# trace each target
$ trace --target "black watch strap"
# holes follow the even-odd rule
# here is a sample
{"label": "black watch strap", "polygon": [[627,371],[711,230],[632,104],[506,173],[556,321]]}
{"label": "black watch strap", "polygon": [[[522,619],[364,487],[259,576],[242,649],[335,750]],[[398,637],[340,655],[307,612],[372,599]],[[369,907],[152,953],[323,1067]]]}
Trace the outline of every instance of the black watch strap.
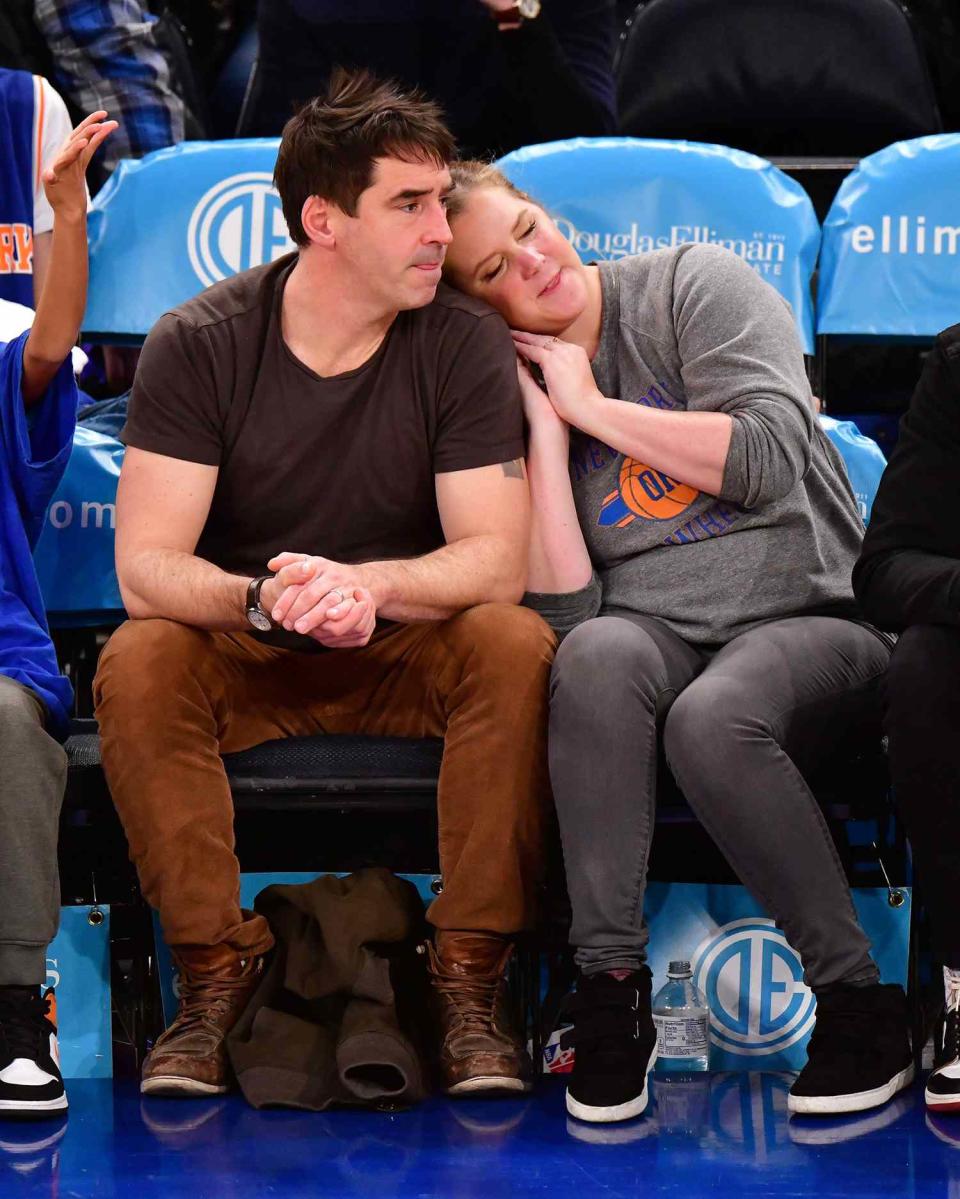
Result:
{"label": "black watch strap", "polygon": [[275,576],[267,574],[250,580],[247,588],[245,609],[249,620],[252,613],[258,613],[273,625],[272,615],[263,608],[261,601],[261,591],[263,584]]}

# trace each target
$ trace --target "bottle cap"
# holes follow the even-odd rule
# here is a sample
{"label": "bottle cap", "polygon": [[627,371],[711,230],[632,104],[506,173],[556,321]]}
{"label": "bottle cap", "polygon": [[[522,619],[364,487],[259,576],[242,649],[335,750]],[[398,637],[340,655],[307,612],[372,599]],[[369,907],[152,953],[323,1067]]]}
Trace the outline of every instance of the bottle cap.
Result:
{"label": "bottle cap", "polygon": [[692,974],[691,969],[690,962],[685,960],[670,961],[667,972],[668,976],[677,976],[688,975]]}

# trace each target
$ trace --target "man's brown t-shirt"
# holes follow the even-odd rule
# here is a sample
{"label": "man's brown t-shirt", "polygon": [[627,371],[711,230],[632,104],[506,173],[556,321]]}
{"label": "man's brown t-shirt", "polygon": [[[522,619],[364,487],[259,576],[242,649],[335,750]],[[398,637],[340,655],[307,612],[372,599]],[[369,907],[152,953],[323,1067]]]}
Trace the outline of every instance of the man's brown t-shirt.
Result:
{"label": "man's brown t-shirt", "polygon": [[423,555],[444,544],[435,493],[435,475],[509,461],[523,456],[522,409],[513,348],[505,322],[488,307],[441,284],[432,304],[399,313],[379,349],[359,369],[322,378],[294,357],[281,336],[280,305],[283,287],[296,259],[290,256],[222,281],[159,319],[145,342],[121,439],[126,445],[167,456],[220,467],[216,489],[195,553],[230,572],[253,576],[266,573],[266,561],[285,549],[352,563]]}

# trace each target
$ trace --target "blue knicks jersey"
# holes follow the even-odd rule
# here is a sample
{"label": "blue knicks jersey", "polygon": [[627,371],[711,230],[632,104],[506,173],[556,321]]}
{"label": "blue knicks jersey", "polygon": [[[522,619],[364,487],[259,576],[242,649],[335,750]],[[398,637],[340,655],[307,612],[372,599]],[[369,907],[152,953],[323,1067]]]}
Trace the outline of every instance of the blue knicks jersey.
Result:
{"label": "blue knicks jersey", "polygon": [[[35,79],[29,72],[0,69],[0,147],[4,148],[0,174],[0,298],[34,307],[33,280],[34,171],[39,169],[39,152],[34,152],[34,130],[42,128],[42,114],[35,114]],[[36,94],[42,99],[42,89],[36,89]]]}

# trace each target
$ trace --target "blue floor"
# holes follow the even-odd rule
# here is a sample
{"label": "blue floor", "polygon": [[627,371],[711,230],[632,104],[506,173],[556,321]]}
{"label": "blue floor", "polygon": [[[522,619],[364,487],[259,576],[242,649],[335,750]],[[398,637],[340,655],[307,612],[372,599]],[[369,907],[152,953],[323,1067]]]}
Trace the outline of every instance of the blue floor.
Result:
{"label": "blue floor", "polygon": [[552,1078],[528,1101],[431,1101],[415,1110],[391,1115],[341,1111],[319,1115],[282,1111],[254,1112],[238,1097],[196,1102],[141,1100],[134,1084],[76,1080],[70,1084],[71,1116],[63,1123],[26,1125],[0,1124],[0,1198],[5,1199],[149,1199],[172,1196],[193,1199],[264,1199],[275,1196],[346,1196],[463,1199],[542,1195],[611,1199],[654,1194],[689,1199],[699,1196],[854,1196],[858,1199],[960,1195],[960,1117],[927,1117],[918,1086],[878,1111],[831,1121],[786,1117],[787,1076],[770,1074],[722,1075],[692,1083],[656,1084],[656,1102],[648,1116],[624,1126],[584,1126],[565,1117],[562,1084]]}

